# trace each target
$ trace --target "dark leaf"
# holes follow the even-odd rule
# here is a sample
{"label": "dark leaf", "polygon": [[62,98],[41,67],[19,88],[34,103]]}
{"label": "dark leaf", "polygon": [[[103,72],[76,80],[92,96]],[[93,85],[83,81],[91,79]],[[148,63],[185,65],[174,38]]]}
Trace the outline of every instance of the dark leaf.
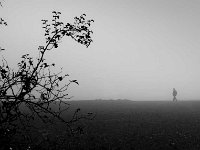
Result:
{"label": "dark leaf", "polygon": [[50,66],[46,63],[43,64],[45,69],[47,67]]}
{"label": "dark leaf", "polygon": [[58,44],[56,43],[54,43],[54,47],[57,48],[58,48]]}
{"label": "dark leaf", "polygon": [[77,80],[72,80],[69,82],[73,82],[79,85],[79,84]]}
{"label": "dark leaf", "polygon": [[58,77],[59,80],[62,81],[63,77]]}

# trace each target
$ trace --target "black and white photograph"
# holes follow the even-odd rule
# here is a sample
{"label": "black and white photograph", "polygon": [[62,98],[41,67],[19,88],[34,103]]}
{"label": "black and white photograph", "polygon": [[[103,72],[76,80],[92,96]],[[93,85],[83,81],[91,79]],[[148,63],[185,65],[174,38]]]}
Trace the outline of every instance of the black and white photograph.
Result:
{"label": "black and white photograph", "polygon": [[200,150],[200,0],[0,0],[0,150]]}

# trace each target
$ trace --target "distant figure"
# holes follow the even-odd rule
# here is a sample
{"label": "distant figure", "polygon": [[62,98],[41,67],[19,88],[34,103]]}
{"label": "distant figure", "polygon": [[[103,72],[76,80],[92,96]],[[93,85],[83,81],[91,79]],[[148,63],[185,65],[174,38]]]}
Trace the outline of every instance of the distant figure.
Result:
{"label": "distant figure", "polygon": [[176,95],[177,97],[177,90],[176,92],[175,88],[173,88],[173,94],[172,92],[173,96],[173,101],[177,101]]}

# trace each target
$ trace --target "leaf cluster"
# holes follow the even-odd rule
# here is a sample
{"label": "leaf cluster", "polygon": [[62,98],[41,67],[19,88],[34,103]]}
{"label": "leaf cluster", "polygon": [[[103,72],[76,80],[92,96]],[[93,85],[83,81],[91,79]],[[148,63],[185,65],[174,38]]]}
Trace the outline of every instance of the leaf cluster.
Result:
{"label": "leaf cluster", "polygon": [[2,18],[0,18],[0,25],[4,25],[7,26],[8,25],[6,21]]}
{"label": "leaf cluster", "polygon": [[43,28],[45,29],[45,33],[44,35],[46,39],[46,43],[48,43],[52,46],[47,50],[51,50],[53,48],[58,48],[58,43],[64,36],[68,36],[70,37],[79,43],[80,43],[88,47],[92,41],[91,34],[93,33],[89,28],[92,22],[94,22],[94,20],[86,20],[85,17],[86,15],[84,14],[79,17],[76,17],[74,18],[75,20],[73,24],[68,23],[66,24],[62,23],[64,22],[59,21],[60,15],[62,13],[54,11],[53,12],[53,17],[51,25],[48,21],[49,20],[42,20],[43,24]]}

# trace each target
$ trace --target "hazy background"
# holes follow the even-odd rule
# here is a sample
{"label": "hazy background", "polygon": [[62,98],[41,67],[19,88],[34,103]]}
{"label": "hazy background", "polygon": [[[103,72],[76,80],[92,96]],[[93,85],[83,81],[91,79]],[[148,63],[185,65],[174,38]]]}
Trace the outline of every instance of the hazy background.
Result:
{"label": "hazy background", "polygon": [[95,23],[91,26],[94,32],[93,37],[94,41],[88,49],[69,38],[64,38],[58,49],[53,50],[48,55],[48,61],[52,61],[56,63],[57,67],[63,67],[64,72],[70,74],[70,79],[78,79],[80,86],[72,86],[69,91],[70,95],[76,96],[73,99],[113,99],[150,100],[172,100],[172,89],[176,88],[178,92],[178,99],[185,100],[200,99],[200,14],[200,0],[58,0],[5,0],[3,3],[3,8],[0,8],[0,17],[2,17],[8,22],[9,26],[0,28],[0,45],[7,50],[1,53],[8,61],[10,65],[15,66],[19,61],[22,54],[30,53],[35,56],[37,55],[37,49],[39,45],[44,45],[45,41],[43,36],[44,32],[42,28],[41,19],[51,19],[53,9],[62,12],[62,20],[72,23],[74,17],[86,13],[88,19],[94,19]]}

